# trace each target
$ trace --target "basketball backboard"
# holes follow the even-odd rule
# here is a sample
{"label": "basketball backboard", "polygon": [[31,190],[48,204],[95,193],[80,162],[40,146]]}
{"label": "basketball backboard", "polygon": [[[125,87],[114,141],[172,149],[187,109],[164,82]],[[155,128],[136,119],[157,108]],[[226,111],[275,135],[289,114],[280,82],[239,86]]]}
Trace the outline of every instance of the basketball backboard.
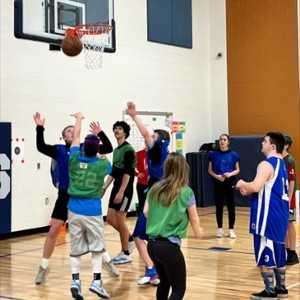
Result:
{"label": "basketball backboard", "polygon": [[107,52],[115,52],[115,32],[114,9],[114,0],[14,0],[14,34],[16,38],[25,39],[47,43],[51,45],[60,45],[65,36],[65,32],[67,28],[73,28],[79,25],[100,23],[112,25],[113,29],[110,33],[104,51]]}

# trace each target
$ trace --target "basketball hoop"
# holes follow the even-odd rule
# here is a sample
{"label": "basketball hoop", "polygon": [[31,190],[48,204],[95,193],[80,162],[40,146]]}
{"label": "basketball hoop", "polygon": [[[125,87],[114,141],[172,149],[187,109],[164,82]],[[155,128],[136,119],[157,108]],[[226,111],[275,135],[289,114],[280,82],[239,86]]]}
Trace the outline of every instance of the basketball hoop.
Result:
{"label": "basketball hoop", "polygon": [[112,26],[107,24],[87,24],[83,25],[79,25],[73,29],[67,29],[67,35],[76,35],[80,38],[83,45],[85,58],[85,64],[87,69],[93,69],[102,68],[102,58],[104,49],[109,37],[109,33],[112,29]]}

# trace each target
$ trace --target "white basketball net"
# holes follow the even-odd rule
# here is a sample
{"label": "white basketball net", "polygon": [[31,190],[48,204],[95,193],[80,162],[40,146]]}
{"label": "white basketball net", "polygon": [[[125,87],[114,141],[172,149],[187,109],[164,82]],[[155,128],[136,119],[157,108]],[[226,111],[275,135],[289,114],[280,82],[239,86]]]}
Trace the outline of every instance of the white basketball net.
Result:
{"label": "white basketball net", "polygon": [[109,34],[112,28],[112,26],[104,24],[89,24],[85,25],[81,25],[76,28],[76,32],[82,42],[84,50],[86,69],[93,69],[102,68],[102,58],[104,49],[106,44],[108,40]]}

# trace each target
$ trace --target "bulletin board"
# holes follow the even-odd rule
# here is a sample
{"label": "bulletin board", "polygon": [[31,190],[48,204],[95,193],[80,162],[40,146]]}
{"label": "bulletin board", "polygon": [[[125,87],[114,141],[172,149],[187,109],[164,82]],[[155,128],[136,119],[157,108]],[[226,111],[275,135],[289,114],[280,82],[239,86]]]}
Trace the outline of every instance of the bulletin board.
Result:
{"label": "bulletin board", "polygon": [[[169,152],[173,151],[174,147],[173,142],[173,138],[171,132],[172,125],[173,119],[173,112],[164,112],[142,111],[137,111],[136,113],[144,125],[148,128],[151,133],[156,129],[162,129],[168,131],[170,134],[171,142],[170,140]],[[128,116],[124,110],[123,113],[123,120],[129,124],[131,129],[129,138],[127,140],[134,148],[137,151],[144,149],[145,145],[144,139],[135,123],[129,115]]]}

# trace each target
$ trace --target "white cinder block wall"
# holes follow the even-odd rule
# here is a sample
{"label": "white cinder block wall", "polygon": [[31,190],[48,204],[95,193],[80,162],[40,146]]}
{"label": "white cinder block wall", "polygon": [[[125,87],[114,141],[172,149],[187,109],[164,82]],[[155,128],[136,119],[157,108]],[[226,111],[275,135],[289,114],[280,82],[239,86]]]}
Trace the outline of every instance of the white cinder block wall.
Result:
{"label": "white cinder block wall", "polygon": [[[112,125],[116,120],[120,120],[127,101],[132,100],[136,103],[138,110],[159,111],[171,111],[174,115],[174,120],[186,121],[186,133],[184,133],[184,153],[197,151],[202,143],[213,141],[221,133],[227,131],[226,33],[225,22],[225,0],[193,0],[193,49],[188,49],[148,42],[147,37],[146,1],[136,0],[115,0],[115,17],[117,25],[117,50],[115,54],[104,54],[104,67],[100,70],[85,70],[83,52],[79,57],[70,58],[59,52],[49,52],[47,44],[16,39],[13,33],[13,0],[0,0],[1,42],[1,81],[0,122],[12,122],[12,137],[25,138],[25,163],[16,162],[12,163],[12,232],[45,226],[49,224],[50,217],[57,193],[56,189],[52,186],[49,172],[50,162],[49,158],[37,152],[35,144],[35,125],[32,117],[34,112],[41,112],[46,121],[45,139],[48,144],[58,143],[62,128],[75,122],[70,114],[79,111],[83,112],[86,118],[82,132],[87,134],[89,122],[95,120],[99,121],[115,147],[116,145],[112,132]],[[109,192],[103,199],[104,214],[106,214]],[[224,52],[224,59],[215,59],[218,52]],[[49,205],[45,205],[45,197],[50,199]],[[42,167],[37,170],[37,163]]]}

